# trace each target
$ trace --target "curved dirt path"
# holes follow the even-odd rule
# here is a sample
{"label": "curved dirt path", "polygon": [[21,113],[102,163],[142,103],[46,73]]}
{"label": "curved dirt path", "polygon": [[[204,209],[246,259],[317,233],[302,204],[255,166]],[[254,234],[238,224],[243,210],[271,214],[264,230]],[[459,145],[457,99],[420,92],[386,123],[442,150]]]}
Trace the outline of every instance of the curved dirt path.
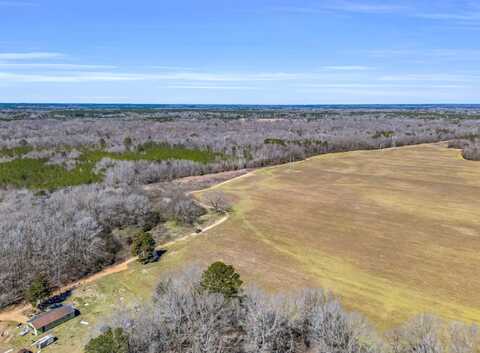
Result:
{"label": "curved dirt path", "polygon": [[[128,269],[128,265],[136,260],[136,258],[131,258],[123,262],[109,267],[93,275],[70,284],[56,291],[58,293],[79,287],[79,286],[91,283],[111,274],[122,272]],[[250,176],[259,169],[270,169],[283,167],[290,164],[292,167],[297,164],[304,163],[328,154],[314,155],[302,160],[271,166],[261,168],[253,169],[246,173],[203,189],[194,191],[188,192],[189,195],[195,195],[206,191],[213,190],[224,185],[243,178]],[[19,322],[23,323],[29,320],[27,316],[22,313],[31,308],[31,305],[18,305],[11,307],[4,311],[0,311],[0,322],[5,321]],[[229,215],[227,214],[212,224],[206,227],[199,233],[194,232],[185,236],[161,245],[157,249],[171,246],[177,243],[189,240],[211,229],[220,225],[229,219]],[[388,149],[413,148],[423,145],[444,145],[446,141],[439,141],[441,142],[424,144],[393,147]],[[196,202],[203,207],[209,209],[210,207],[196,198]],[[147,189],[155,187],[155,184],[146,186]],[[338,152],[341,153],[350,153],[348,152]]]}
{"label": "curved dirt path", "polygon": [[[125,271],[128,269],[129,265],[138,259],[135,256],[125,261],[108,267],[97,273],[74,282],[55,291],[54,294],[59,294],[96,281],[109,275]],[[24,304],[11,307],[4,311],[0,311],[0,322],[9,322],[26,323],[29,319],[29,317],[23,313],[32,309],[32,306]],[[220,225],[229,219],[229,214],[227,213],[220,219],[208,226],[204,228],[199,232],[193,232],[185,236],[160,245],[156,248],[158,250],[175,245],[175,244],[189,240],[210,230]],[[233,181],[247,176],[251,174],[251,172],[239,176],[220,183],[204,189],[189,192],[188,195],[193,195],[211,190]],[[200,200],[196,199],[197,203],[204,208],[211,209],[209,205],[204,204]]]}
{"label": "curved dirt path", "polygon": [[[55,291],[54,294],[62,293],[96,281],[109,275],[125,271],[127,270],[129,265],[138,259],[134,257],[125,261],[108,267],[97,273],[74,282]],[[22,304],[24,305],[17,305],[0,312],[0,322],[10,322],[25,323],[30,318],[23,313],[32,309],[31,305]],[[163,244],[157,247],[158,250],[175,245],[175,244],[189,240],[210,230],[220,225],[229,219],[229,214],[227,214],[212,224],[202,229],[200,233],[193,232],[185,236]],[[191,191],[186,194],[190,195],[194,195],[218,188],[224,185],[252,175],[258,169],[254,169],[246,173],[233,178],[203,189]],[[313,156],[302,160],[286,164],[303,163],[317,157]],[[202,202],[197,198],[195,198],[196,202],[201,206],[208,209],[211,209],[211,207]],[[283,166],[284,164],[266,167],[265,169]],[[155,185],[147,185],[146,188],[153,188]]]}
{"label": "curved dirt path", "polygon": [[[125,262],[110,266],[99,272],[65,286],[55,291],[54,295],[78,288],[79,287],[96,281],[109,275],[125,271],[127,270],[129,265],[137,260],[136,256],[124,261]],[[23,313],[33,308],[31,305],[18,305],[6,311],[0,312],[0,322],[5,321],[24,323],[30,319]],[[228,220],[229,215],[227,214],[212,224],[202,229],[201,232],[193,232],[185,236],[163,244],[155,249],[160,250],[174,245],[177,243],[184,242],[204,233],[211,229],[216,227]]]}
{"label": "curved dirt path", "polygon": [[29,318],[22,313],[32,307],[28,305],[24,305],[26,306],[18,306],[14,308],[4,312],[0,313],[0,322],[5,321],[23,323],[25,323],[28,319]]}

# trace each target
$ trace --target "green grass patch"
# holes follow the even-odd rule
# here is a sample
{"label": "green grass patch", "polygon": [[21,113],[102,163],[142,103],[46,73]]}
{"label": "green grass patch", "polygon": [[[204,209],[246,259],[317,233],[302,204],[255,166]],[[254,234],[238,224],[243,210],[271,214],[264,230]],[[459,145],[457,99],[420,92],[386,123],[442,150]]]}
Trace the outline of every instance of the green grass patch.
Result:
{"label": "green grass patch", "polygon": [[389,131],[383,130],[381,131],[376,131],[375,134],[372,135],[372,138],[377,139],[382,137],[387,138],[393,137],[395,134],[395,132],[393,131]]}
{"label": "green grass patch", "polygon": [[[83,347],[88,341],[95,327],[103,323],[108,323],[110,317],[120,309],[131,309],[139,304],[148,303],[158,282],[163,279],[170,273],[178,271],[185,267],[188,262],[184,250],[189,242],[180,242],[166,247],[167,252],[156,262],[146,265],[142,265],[137,262],[130,263],[127,270],[109,275],[75,289],[65,303],[72,303],[80,312],[79,316],[56,327],[48,333],[57,336],[58,341],[44,350],[52,353],[84,353]],[[14,336],[10,342],[4,345],[0,344],[0,352],[13,348],[18,350],[23,347],[28,347],[39,338],[29,335],[22,337],[18,336],[20,329],[15,328],[15,324],[10,324],[9,330]],[[189,235],[193,230],[189,227],[183,227],[171,224],[176,230],[177,234],[171,234],[170,238],[180,238]],[[219,216],[214,213],[209,213],[201,218],[207,224],[213,223]],[[89,325],[80,324],[81,320]]]}
{"label": "green grass patch", "polygon": [[207,150],[191,149],[180,146],[173,146],[152,142],[148,142],[132,150],[119,153],[110,152],[98,149],[94,150],[85,150],[81,156],[81,160],[95,162],[97,162],[103,158],[109,158],[117,160],[137,161],[142,160],[152,161],[175,160],[188,160],[206,164],[213,161],[217,158],[222,157],[221,155]]}
{"label": "green grass patch", "polygon": [[45,159],[17,159],[12,161],[4,163],[0,163],[0,185],[5,186],[7,185],[19,188],[25,187],[32,189],[45,189],[52,190],[65,187],[91,183],[100,181],[102,177],[92,172],[94,164],[88,162],[82,163],[74,169],[70,170],[66,170],[63,166],[57,165],[47,165]]}
{"label": "green grass patch", "polygon": [[[103,158],[110,158],[116,160],[137,161],[144,160],[157,162],[167,160],[188,160],[205,164],[212,162],[223,155],[206,150],[198,150],[149,142],[129,151],[118,153],[110,152],[98,149],[87,149],[83,150],[76,168],[69,170],[60,165],[47,165],[47,159],[16,159],[8,162],[0,163],[0,186],[12,186],[17,188],[42,189],[53,190],[66,187],[93,183],[101,181],[103,176],[93,172],[96,163]],[[33,148],[26,146],[1,151],[0,156],[17,157],[29,152]]]}
{"label": "green grass patch", "polygon": [[21,146],[17,147],[11,148],[6,148],[0,149],[0,157],[15,157],[20,156],[32,151],[34,147],[28,146]]}

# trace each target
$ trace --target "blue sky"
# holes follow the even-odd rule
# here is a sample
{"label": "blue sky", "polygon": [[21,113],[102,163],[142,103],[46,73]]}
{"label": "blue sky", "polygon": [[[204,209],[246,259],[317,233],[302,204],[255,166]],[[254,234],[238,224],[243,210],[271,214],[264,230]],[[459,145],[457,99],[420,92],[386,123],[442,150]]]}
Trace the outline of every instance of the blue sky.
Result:
{"label": "blue sky", "polygon": [[178,103],[263,104],[402,103],[480,103],[480,1],[427,0],[328,0],[318,1],[296,0],[190,1],[140,0],[135,1],[91,0],[74,1],[56,0],[0,0],[0,102]]}

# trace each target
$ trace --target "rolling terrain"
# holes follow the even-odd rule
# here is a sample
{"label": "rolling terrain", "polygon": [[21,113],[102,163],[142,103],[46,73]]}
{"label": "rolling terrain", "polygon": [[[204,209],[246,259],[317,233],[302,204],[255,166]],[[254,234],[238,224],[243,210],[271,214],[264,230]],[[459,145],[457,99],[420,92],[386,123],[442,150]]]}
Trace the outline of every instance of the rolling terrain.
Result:
{"label": "rolling terrain", "polygon": [[228,222],[216,228],[205,237],[195,239],[186,249],[186,258],[207,263],[219,258],[238,267],[249,283],[256,283],[272,290],[295,290],[301,288],[319,286],[330,289],[339,296],[348,308],[361,312],[381,327],[390,327],[419,313],[428,312],[449,319],[480,323],[480,281],[477,276],[480,259],[480,169],[478,164],[462,159],[458,150],[447,149],[445,144],[430,144],[375,151],[365,151],[331,154],[312,158],[306,161],[257,171],[249,176],[220,187],[235,201],[235,212]]}
{"label": "rolling terrain", "polygon": [[[61,340],[48,351],[80,353],[93,328],[121,307],[126,308],[149,299],[157,281],[168,273],[190,265],[204,267],[217,259],[232,264],[239,270],[246,284],[258,286],[273,292],[299,291],[305,288],[320,287],[333,291],[347,308],[364,314],[380,329],[389,329],[420,313],[431,313],[446,319],[480,323],[480,281],[477,276],[480,257],[480,170],[478,162],[463,160],[459,150],[448,149],[444,143],[439,143],[372,151],[363,151],[329,154],[311,158],[305,161],[257,170],[197,193],[197,197],[202,201],[212,192],[223,191],[234,204],[234,209],[228,218],[210,215],[203,233],[197,236],[190,236],[192,229],[181,230],[188,237],[163,245],[167,251],[158,262],[144,267],[132,262],[120,272],[87,282],[74,289],[67,301],[75,304],[83,315],[53,330]],[[27,346],[32,338],[12,340],[0,348]],[[8,330],[16,333],[13,324]]]}

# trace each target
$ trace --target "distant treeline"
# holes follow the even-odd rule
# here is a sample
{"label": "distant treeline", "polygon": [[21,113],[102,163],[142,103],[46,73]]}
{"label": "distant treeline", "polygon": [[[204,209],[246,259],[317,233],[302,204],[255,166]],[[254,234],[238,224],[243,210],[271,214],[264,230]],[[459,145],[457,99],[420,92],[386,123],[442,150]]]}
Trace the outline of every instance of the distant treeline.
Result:
{"label": "distant treeline", "polygon": [[[119,184],[145,183],[168,180],[182,176],[195,175],[247,168],[254,168],[302,159],[316,154],[363,149],[373,149],[463,138],[476,132],[480,126],[480,120],[476,120],[473,114],[462,115],[454,111],[439,112],[421,111],[384,112],[326,111],[319,112],[259,111],[242,111],[240,119],[222,118],[222,114],[238,114],[233,111],[203,111],[161,112],[170,116],[168,120],[143,119],[140,113],[118,112],[119,118],[83,118],[53,119],[49,117],[24,119],[0,122],[0,187],[22,187],[52,190],[69,186],[99,182],[105,180]],[[101,114],[96,111],[81,110],[82,114]],[[64,114],[63,110],[37,114]],[[76,111],[64,111],[70,115]]]}

